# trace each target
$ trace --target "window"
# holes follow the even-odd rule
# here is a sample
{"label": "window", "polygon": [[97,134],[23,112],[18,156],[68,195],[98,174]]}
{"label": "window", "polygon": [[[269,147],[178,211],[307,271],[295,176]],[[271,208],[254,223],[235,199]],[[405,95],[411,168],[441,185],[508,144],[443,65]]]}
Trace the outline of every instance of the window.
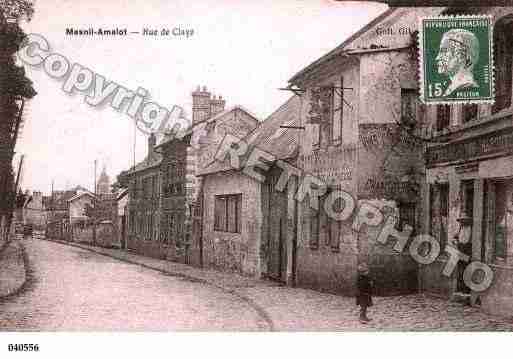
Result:
{"label": "window", "polygon": [[416,121],[417,113],[417,90],[413,89],[401,89],[401,123],[407,126],[411,126],[415,125]]}
{"label": "window", "polygon": [[143,217],[141,212],[138,212],[137,215],[138,218],[137,233],[139,236],[142,235],[143,227]]}
{"label": "window", "polygon": [[152,198],[156,198],[158,195],[158,185],[157,176],[152,176],[152,182],[151,180],[152,188]]}
{"label": "window", "polygon": [[513,63],[512,59],[513,55],[513,49],[511,45],[513,41],[513,24],[511,23],[512,17],[507,17],[498,21],[494,28],[494,40],[495,78],[495,103],[492,108],[492,114],[496,113],[511,106],[512,86],[512,67]]}
{"label": "window", "polygon": [[149,214],[148,235],[149,240],[153,240],[154,224],[154,217],[155,215],[153,211]]}
{"label": "window", "polygon": [[137,178],[134,178],[133,182],[132,183],[132,195],[134,199],[137,199],[138,197],[138,183]]}
{"label": "window", "polygon": [[147,177],[142,180],[142,197],[146,199],[146,198],[150,198],[151,194],[152,184],[152,177]]}
{"label": "window", "polygon": [[476,120],[478,116],[478,105],[476,104],[464,104],[462,110],[462,122],[465,123],[470,122],[468,121]]}
{"label": "window", "polygon": [[333,132],[333,121],[334,113],[333,109],[334,95],[334,86],[331,84],[327,86],[313,87],[310,91],[310,106],[308,114],[309,123],[319,125],[314,127],[314,131],[317,131],[312,138],[314,138],[313,145],[316,148],[330,144],[333,137],[332,130]]}
{"label": "window", "polygon": [[167,242],[167,232],[169,223],[168,220],[168,214],[166,213],[162,215],[160,219],[160,230],[159,241],[163,242],[163,243]]}
{"label": "window", "polygon": [[134,210],[130,210],[129,213],[129,218],[128,222],[130,231],[131,234],[135,234],[136,231],[135,226],[135,212]]}
{"label": "window", "polygon": [[430,185],[430,210],[431,234],[439,241],[442,251],[448,243],[448,227],[449,205],[449,183],[441,183],[441,184]]}
{"label": "window", "polygon": [[310,239],[309,244],[311,249],[318,249],[319,245],[320,225],[320,212],[312,208],[310,208]]}
{"label": "window", "polygon": [[494,217],[495,227],[493,235],[495,253],[493,257],[498,258],[505,259],[507,255],[507,246],[508,238],[510,238],[513,231],[512,193],[513,187],[510,182],[502,181],[498,181],[494,183],[495,197],[495,215]]}
{"label": "window", "polygon": [[449,127],[450,123],[451,114],[450,113],[450,106],[448,105],[438,105],[437,108],[436,127],[437,131],[440,131],[448,127]]}
{"label": "window", "polygon": [[232,194],[230,195],[221,195],[215,196],[214,221],[214,230],[222,232],[241,233],[241,206],[242,194]]}
{"label": "window", "polygon": [[329,86],[325,86],[321,88],[321,123],[320,140],[321,146],[326,146],[330,144],[333,138],[333,134],[334,108],[334,87],[331,83]]}
{"label": "window", "polygon": [[168,235],[168,239],[176,238],[175,237],[175,218],[174,214],[170,214],[168,218],[169,218]]}

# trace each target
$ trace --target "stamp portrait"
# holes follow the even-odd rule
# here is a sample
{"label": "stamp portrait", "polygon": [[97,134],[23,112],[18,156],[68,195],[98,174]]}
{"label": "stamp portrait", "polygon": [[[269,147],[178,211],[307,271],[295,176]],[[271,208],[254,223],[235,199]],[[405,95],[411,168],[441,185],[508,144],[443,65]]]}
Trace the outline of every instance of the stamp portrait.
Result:
{"label": "stamp portrait", "polygon": [[466,16],[443,16],[420,18],[419,31],[420,84],[421,100],[427,104],[483,103],[493,103],[494,97],[493,64],[493,48],[492,19],[487,16],[464,15]]}

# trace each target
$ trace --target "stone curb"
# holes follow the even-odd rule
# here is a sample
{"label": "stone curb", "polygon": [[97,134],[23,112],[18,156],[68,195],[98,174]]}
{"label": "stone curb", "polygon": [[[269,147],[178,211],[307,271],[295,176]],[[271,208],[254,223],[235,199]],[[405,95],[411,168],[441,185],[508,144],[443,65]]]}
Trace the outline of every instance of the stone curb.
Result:
{"label": "stone curb", "polygon": [[65,241],[45,238],[44,240],[74,247],[90,251],[97,254],[112,258],[127,263],[141,266],[142,267],[160,272],[167,275],[178,277],[204,284],[212,286],[224,292],[235,296],[247,303],[251,307],[252,307],[263,320],[267,327],[267,331],[275,331],[273,320],[264,308],[258,304],[251,298],[246,295],[241,293],[235,289],[220,285],[214,281],[191,275],[180,272],[167,270],[149,265],[144,263],[120,257],[96,250],[95,248]]}
{"label": "stone curb", "polygon": [[[17,241],[19,245],[17,249],[21,252],[22,261],[23,269],[23,279],[14,285],[14,286],[10,291],[5,294],[0,293],[0,302],[3,302],[17,296],[21,293],[27,288],[30,281],[31,275],[28,256],[24,246],[21,242]],[[7,249],[9,245],[15,244],[15,242],[11,241],[4,246],[0,252],[0,255]]]}

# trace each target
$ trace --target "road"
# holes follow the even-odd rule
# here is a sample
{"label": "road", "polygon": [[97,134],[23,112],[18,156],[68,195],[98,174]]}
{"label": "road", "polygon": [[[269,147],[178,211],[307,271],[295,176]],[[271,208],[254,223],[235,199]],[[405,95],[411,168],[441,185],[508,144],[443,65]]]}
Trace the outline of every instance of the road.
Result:
{"label": "road", "polygon": [[250,331],[267,329],[265,322],[254,308],[242,299],[215,287],[181,278],[165,275],[160,272],[123,262],[78,248],[41,240],[25,240],[24,243],[29,260],[31,272],[27,288],[20,294],[0,303],[0,331],[109,331],[113,330],[134,331],[209,330],[241,330]]}

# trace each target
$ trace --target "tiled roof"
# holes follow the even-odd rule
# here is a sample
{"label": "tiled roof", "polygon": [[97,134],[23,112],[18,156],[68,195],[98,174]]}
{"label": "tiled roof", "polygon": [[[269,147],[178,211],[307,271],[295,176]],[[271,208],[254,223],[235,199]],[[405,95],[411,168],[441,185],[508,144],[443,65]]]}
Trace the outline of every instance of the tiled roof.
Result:
{"label": "tiled roof", "polygon": [[[221,112],[214,116],[200,122],[199,122],[193,126],[195,126],[198,124],[205,122],[210,123],[215,121],[236,110],[240,110],[245,112],[254,120],[256,124],[259,123],[257,116],[250,111],[244,107],[240,105],[234,105],[228,109]],[[190,133],[192,131],[192,127],[188,129]]]}
{"label": "tiled roof", "polygon": [[95,197],[92,193],[88,192],[80,192],[75,195],[67,200],[69,202],[73,201],[85,195],[87,195],[94,198]]}
{"label": "tiled roof", "polygon": [[75,196],[77,192],[73,190],[68,190],[66,191],[54,191],[51,196],[46,196],[42,199],[46,209],[59,210],[67,210],[67,204],[68,200]]}
{"label": "tiled roof", "polygon": [[[300,125],[299,119],[301,106],[301,98],[298,96],[292,96],[289,100],[282,105],[255,129],[246,136],[242,140],[248,143],[249,147],[246,153],[248,156],[254,148],[258,148],[273,155],[278,159],[287,159],[295,156],[298,148],[298,138],[300,129],[284,128],[280,126],[287,126],[296,127]],[[222,162],[216,161],[200,171],[199,175],[204,175],[218,172],[232,170],[228,160]]]}
{"label": "tiled roof", "polygon": [[142,161],[136,164],[135,167],[130,168],[125,174],[130,174],[142,171],[159,165],[162,161],[163,156],[159,153],[155,152],[153,154],[149,155]]}
{"label": "tiled roof", "polygon": [[222,118],[232,112],[238,110],[246,112],[254,121],[256,126],[260,123],[256,115],[244,107],[240,105],[235,105],[226,110],[223,111],[214,116],[199,122],[189,127],[183,131],[180,131],[178,135],[174,136],[164,136],[164,137],[157,147],[160,147],[178,138],[185,138],[193,133],[193,127],[194,127],[203,123],[210,123],[218,120]]}

